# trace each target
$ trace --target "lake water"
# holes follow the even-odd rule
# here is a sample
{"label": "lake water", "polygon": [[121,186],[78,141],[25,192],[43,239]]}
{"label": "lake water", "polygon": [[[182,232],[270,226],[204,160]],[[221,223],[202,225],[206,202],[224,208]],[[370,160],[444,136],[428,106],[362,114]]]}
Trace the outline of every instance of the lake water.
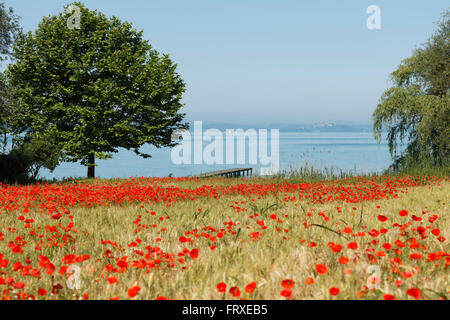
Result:
{"label": "lake water", "polygon": [[[286,132],[280,131],[279,146],[280,169],[288,170],[292,168],[297,169],[307,164],[318,168],[333,168],[335,172],[341,170],[347,171],[352,170],[358,173],[379,172],[387,168],[391,162],[387,143],[377,144],[371,132]],[[171,160],[171,148],[157,149],[151,146],[144,146],[141,151],[152,154],[152,158],[144,159],[138,156],[131,151],[121,150],[111,159],[105,160],[97,160],[96,177],[107,178],[118,177],[122,178],[148,176],[161,177],[171,174],[176,177],[235,167],[253,167],[257,173],[259,166],[248,164],[248,143],[246,144],[246,164],[221,165],[191,164],[175,165]],[[86,168],[76,163],[63,163],[52,173],[45,169],[40,172],[40,176],[48,179],[55,178],[60,179],[64,177],[86,177]],[[269,156],[270,154],[270,140],[269,142]],[[209,144],[204,141],[203,146]]]}

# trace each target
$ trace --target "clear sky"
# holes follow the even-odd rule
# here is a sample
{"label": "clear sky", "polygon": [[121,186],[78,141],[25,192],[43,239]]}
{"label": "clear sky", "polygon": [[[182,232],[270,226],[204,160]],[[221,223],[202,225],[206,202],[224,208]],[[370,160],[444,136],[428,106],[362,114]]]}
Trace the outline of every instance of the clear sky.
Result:
{"label": "clear sky", "polygon": [[[144,35],[158,51],[168,53],[179,66],[179,72],[187,83],[187,91],[184,97],[185,109],[189,119],[219,122],[232,122],[241,124],[274,122],[301,123],[329,121],[362,123],[370,123],[372,113],[382,92],[389,86],[389,73],[393,71],[402,59],[407,57],[433,33],[441,13],[450,7],[447,0],[418,1],[414,0],[320,0],[312,1],[284,0],[84,0],[84,4],[91,9],[97,9],[109,16],[114,15],[133,23],[136,28],[144,30]],[[63,11],[63,5],[72,2],[63,0],[5,0],[6,6],[12,6],[20,17],[24,30],[34,30],[43,16]],[[367,15],[366,10],[369,5],[378,5],[381,10],[381,30],[369,30],[366,26]]]}

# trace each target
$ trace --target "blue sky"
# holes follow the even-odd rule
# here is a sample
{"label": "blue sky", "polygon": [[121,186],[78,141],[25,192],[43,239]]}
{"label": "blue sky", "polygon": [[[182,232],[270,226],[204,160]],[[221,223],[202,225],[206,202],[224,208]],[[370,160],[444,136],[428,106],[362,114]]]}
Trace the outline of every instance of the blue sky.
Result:
{"label": "blue sky", "polygon": [[[449,8],[448,1],[440,0],[426,1],[348,0],[342,1],[326,0],[310,1],[288,0],[133,0],[85,0],[85,5],[92,9],[97,9],[109,16],[115,15],[134,24],[136,28],[144,30],[144,35],[158,51],[168,53],[179,66],[179,72],[187,83],[187,91],[184,97],[185,110],[190,120],[247,124],[278,122],[293,123],[306,123],[328,121],[360,123],[370,123],[372,113],[382,92],[389,86],[389,73],[393,71],[402,59],[411,55],[413,49],[424,43],[436,28],[435,24],[443,11]],[[21,18],[22,27],[26,30],[34,30],[43,16],[62,11],[64,5],[73,1],[45,0],[5,0],[6,5],[12,6]],[[381,10],[381,30],[369,30],[366,26],[366,8],[370,5],[378,5]]]}

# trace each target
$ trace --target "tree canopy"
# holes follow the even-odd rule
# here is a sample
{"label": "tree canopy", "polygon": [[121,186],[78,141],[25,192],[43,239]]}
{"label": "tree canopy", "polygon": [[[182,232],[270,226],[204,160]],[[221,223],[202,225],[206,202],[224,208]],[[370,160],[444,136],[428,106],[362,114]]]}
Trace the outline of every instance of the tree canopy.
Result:
{"label": "tree canopy", "polygon": [[[413,162],[417,163],[424,161],[429,164],[436,165],[448,165],[450,148],[450,18],[450,10],[443,14],[437,30],[431,38],[423,45],[414,51],[412,56],[402,61],[398,68],[391,75],[394,86],[385,91],[382,95],[379,103],[373,114],[374,124],[374,133],[377,140],[381,142],[383,129],[387,130],[387,139],[390,151],[394,161],[394,168],[404,167]],[[401,151],[399,145],[404,142],[408,145]]]}
{"label": "tree canopy", "polygon": [[13,43],[15,37],[20,30],[19,23],[19,18],[14,12],[12,8],[6,8],[4,3],[0,3],[0,62],[6,60],[11,54],[11,47]]}
{"label": "tree canopy", "polygon": [[[21,33],[14,46],[15,62],[8,67],[8,75],[15,90],[15,97],[21,104],[21,117],[14,125],[15,130],[29,136],[38,135],[50,137],[63,151],[65,161],[80,162],[88,167],[88,177],[95,177],[95,158],[108,159],[120,148],[131,150],[142,157],[151,157],[138,149],[146,143],[157,147],[174,146],[171,137],[173,130],[188,128],[183,121],[185,114],[178,112],[183,106],[181,100],[186,85],[176,70],[176,66],[167,54],[159,54],[142,36],[142,31],[136,31],[131,24],[89,9],[77,2],[67,6],[62,13],[45,17],[34,32]],[[68,8],[75,5],[81,10],[80,28],[69,28],[67,23],[73,12]]]}
{"label": "tree canopy", "polygon": [[[11,58],[11,51],[14,40],[20,31],[19,18],[14,12],[12,8],[6,8],[4,3],[0,3],[0,63]],[[12,92],[12,89],[8,80],[4,73],[0,71],[0,133],[1,139],[0,146],[0,153],[6,153],[7,141],[6,143],[8,128],[7,119],[12,116],[14,116]]]}

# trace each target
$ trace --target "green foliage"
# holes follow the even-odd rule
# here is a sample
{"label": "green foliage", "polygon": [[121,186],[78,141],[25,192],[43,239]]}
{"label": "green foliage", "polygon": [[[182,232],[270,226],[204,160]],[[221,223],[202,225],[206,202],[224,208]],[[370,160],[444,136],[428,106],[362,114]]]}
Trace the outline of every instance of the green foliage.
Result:
{"label": "green foliage", "polygon": [[[373,113],[375,138],[380,142],[382,137],[382,129],[386,129],[389,148],[394,161],[393,167],[397,170],[424,164],[435,166],[447,166],[449,162],[450,148],[449,144],[450,138],[450,12],[446,11],[436,33],[425,43],[423,47],[414,51],[412,56],[402,61],[398,69],[391,74],[394,86],[384,92],[377,107]],[[400,151],[398,145],[407,142],[406,149]]]}
{"label": "green foliage", "polygon": [[[19,20],[18,16],[14,14],[13,8],[6,8],[4,3],[0,3],[0,63],[11,57],[11,47],[15,38],[20,30],[19,24],[18,20]],[[5,153],[7,145],[7,132],[8,130],[7,119],[14,115],[12,100],[12,90],[10,84],[3,72],[0,72],[0,153]]]}
{"label": "green foliage", "polygon": [[6,8],[4,3],[0,3],[0,62],[6,60],[11,54],[11,46],[17,33],[20,31],[18,20],[19,20],[18,16],[14,14],[13,8]]}
{"label": "green foliage", "polygon": [[30,177],[34,180],[36,179],[41,168],[46,168],[52,171],[57,167],[64,157],[63,152],[57,142],[55,136],[47,136],[35,135],[31,137],[31,140],[22,142],[18,149],[24,153],[30,160]]}
{"label": "green foliage", "polygon": [[52,171],[54,170],[61,160],[63,156],[61,150],[52,138],[48,136],[34,136],[29,141],[22,141],[17,145],[8,153],[0,154],[0,181],[4,183],[23,183],[36,180],[40,169],[44,167]]}
{"label": "green foliage", "polygon": [[57,15],[44,17],[35,32],[22,33],[14,47],[16,62],[10,66],[8,71],[12,84],[16,89],[16,97],[24,108],[21,120],[15,124],[15,130],[30,135],[38,134],[55,136],[58,145],[62,147],[67,161],[79,162],[93,169],[95,158],[108,159],[121,147],[130,150],[143,157],[151,157],[139,151],[140,147],[147,143],[159,147],[174,146],[171,137],[173,130],[187,128],[187,124],[182,122],[185,115],[177,111],[184,106],[180,103],[186,85],[176,71],[176,66],[166,54],[160,55],[142,36],[142,31],[136,31],[130,23],[121,21],[116,17],[109,18],[99,12],[90,10],[80,3],[73,3],[81,9],[81,29],[69,29],[67,22],[72,13],[65,11]]}
{"label": "green foliage", "polygon": [[29,177],[31,170],[31,161],[27,155],[22,152],[15,149],[7,154],[0,154],[0,182],[5,183],[24,183],[29,181]]}
{"label": "green foliage", "polygon": [[14,87],[12,87],[9,81],[4,74],[0,72],[0,154],[5,154],[9,150],[14,149],[17,140],[10,136],[13,130],[12,129],[13,124],[20,120],[22,116],[21,107],[14,98]]}

